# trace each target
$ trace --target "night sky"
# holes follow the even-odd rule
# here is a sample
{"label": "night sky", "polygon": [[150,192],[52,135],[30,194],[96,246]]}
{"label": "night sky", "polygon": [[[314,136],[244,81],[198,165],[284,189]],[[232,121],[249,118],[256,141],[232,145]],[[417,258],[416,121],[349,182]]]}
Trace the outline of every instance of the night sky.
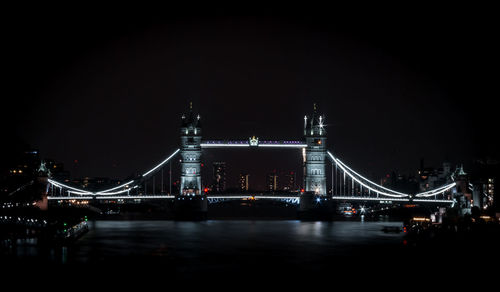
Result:
{"label": "night sky", "polygon": [[[329,149],[359,172],[375,178],[393,170],[408,174],[419,167],[421,157],[427,166],[438,166],[445,160],[468,165],[477,159],[498,158],[497,125],[498,106],[492,103],[498,96],[497,21],[489,7],[434,7],[399,7],[398,11],[371,7],[361,10],[337,8],[295,11],[289,15],[229,16],[220,11],[203,15],[173,9],[165,11],[101,11],[72,9],[63,14],[47,8],[41,11],[12,11],[3,26],[3,69],[6,74],[2,104],[2,132],[9,141],[22,141],[40,150],[42,156],[63,162],[73,176],[103,176],[121,178],[147,170],[178,148],[180,117],[192,101],[202,118],[204,139],[245,139],[253,135],[266,139],[302,139],[303,115],[311,113],[314,101],[326,116]],[[300,154],[296,151],[245,151],[223,153],[219,151],[204,152],[205,167],[215,160],[226,160],[233,179],[241,171],[262,177],[275,169],[281,171],[300,170]]]}

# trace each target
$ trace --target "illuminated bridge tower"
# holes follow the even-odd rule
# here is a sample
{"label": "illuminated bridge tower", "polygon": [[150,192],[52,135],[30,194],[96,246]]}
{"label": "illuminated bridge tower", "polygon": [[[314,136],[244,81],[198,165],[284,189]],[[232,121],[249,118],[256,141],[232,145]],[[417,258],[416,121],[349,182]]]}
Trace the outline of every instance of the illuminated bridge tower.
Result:
{"label": "illuminated bridge tower", "polygon": [[182,114],[181,137],[181,149],[180,153],[181,157],[181,166],[180,195],[201,195],[201,160],[200,162],[201,154],[201,125],[200,116],[193,113],[192,107],[192,103],[190,103],[190,111],[186,114]]}
{"label": "illuminated bridge tower", "polygon": [[304,134],[307,146],[305,149],[304,158],[304,184],[306,192],[313,192],[317,195],[323,196],[327,194],[326,181],[326,174],[325,161],[327,153],[326,152],[326,133],[324,126],[325,117],[318,114],[316,104],[314,104],[314,110],[312,116],[304,116]]}

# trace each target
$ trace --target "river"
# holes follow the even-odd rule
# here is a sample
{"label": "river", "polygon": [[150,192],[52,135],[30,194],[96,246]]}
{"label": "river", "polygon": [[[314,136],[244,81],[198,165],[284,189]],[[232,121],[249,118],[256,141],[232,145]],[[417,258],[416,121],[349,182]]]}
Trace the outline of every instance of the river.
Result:
{"label": "river", "polygon": [[401,222],[344,221],[322,222],[304,222],[296,220],[210,220],[197,222],[160,220],[124,221],[97,220],[89,222],[89,231],[74,243],[65,247],[41,247],[27,243],[10,250],[6,256],[18,263],[53,264],[57,266],[85,267],[114,270],[158,267],[163,271],[181,275],[191,275],[195,274],[212,275],[250,273],[284,273],[292,271],[300,271],[306,273],[317,273],[360,264],[365,261],[399,257],[403,246],[403,233],[386,233],[381,230],[386,226],[401,227]]}

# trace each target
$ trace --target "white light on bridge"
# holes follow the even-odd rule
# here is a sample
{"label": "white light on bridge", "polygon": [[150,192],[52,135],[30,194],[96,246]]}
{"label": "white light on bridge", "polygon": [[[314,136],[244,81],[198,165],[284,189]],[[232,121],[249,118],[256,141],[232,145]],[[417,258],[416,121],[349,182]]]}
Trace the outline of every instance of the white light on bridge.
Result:
{"label": "white light on bridge", "polygon": [[248,147],[251,145],[247,144],[232,144],[224,143],[216,144],[206,143],[202,143],[200,144],[202,148],[218,148],[235,147]]}
{"label": "white light on bridge", "polygon": [[[377,190],[367,185],[361,181],[349,172],[347,170],[339,160],[337,159],[328,151],[327,153],[331,158],[342,170],[345,173],[351,177],[351,179],[355,181],[361,185],[367,188],[376,193],[387,196],[392,197],[408,197],[408,195],[406,194],[399,195],[393,194],[388,193]],[[360,177],[362,178],[366,181],[372,184],[376,185],[376,184],[361,176]],[[387,189],[389,191],[397,193],[397,192]],[[384,188],[382,187],[377,185],[377,187],[379,187]]]}
{"label": "white light on bridge", "polygon": [[175,152],[163,161],[152,169],[142,175],[143,177],[146,176],[152,172],[160,167],[167,162],[173,157],[181,150],[179,149],[178,148]]}
{"label": "white light on bridge", "polygon": [[[380,188],[394,193],[400,195],[399,197],[410,196],[407,194],[399,192],[386,188],[371,181],[361,175],[350,168],[345,164],[337,158],[336,158],[328,151],[327,153],[334,161],[339,167],[348,169],[351,172],[355,174],[364,180],[373,185]],[[381,194],[386,194],[379,191],[371,189],[370,187],[366,186],[368,188],[372,190]],[[348,173],[350,172],[343,171],[348,174],[351,178],[353,178],[352,174]]]}
{"label": "white light on bridge", "polygon": [[307,144],[259,144],[259,147],[270,147],[287,148],[302,148],[307,147]]}

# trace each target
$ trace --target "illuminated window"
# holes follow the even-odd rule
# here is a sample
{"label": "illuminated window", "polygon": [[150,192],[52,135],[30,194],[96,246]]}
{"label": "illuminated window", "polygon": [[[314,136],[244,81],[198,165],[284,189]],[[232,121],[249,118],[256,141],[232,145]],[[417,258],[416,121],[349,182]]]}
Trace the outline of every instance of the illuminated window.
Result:
{"label": "illuminated window", "polygon": [[186,174],[196,174],[196,168],[187,168],[186,170]]}

